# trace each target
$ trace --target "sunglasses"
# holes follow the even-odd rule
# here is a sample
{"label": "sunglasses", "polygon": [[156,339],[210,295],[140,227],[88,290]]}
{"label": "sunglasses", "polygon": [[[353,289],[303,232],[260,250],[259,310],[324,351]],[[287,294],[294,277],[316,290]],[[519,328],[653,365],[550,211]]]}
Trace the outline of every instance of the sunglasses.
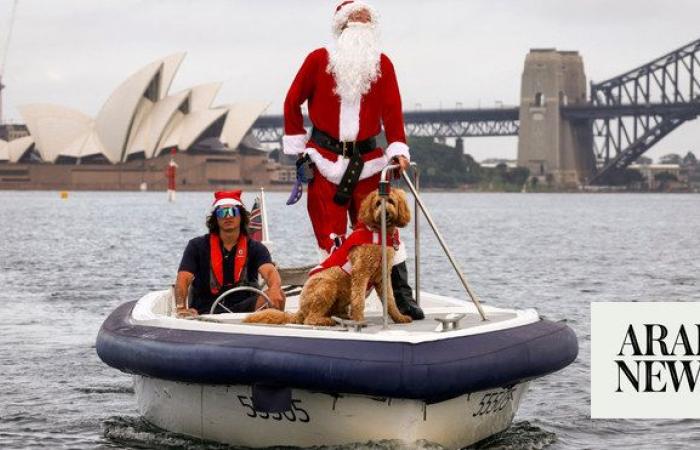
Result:
{"label": "sunglasses", "polygon": [[229,217],[238,217],[240,214],[240,209],[236,206],[230,206],[228,207],[218,207],[215,211],[216,217],[219,219],[223,219]]}

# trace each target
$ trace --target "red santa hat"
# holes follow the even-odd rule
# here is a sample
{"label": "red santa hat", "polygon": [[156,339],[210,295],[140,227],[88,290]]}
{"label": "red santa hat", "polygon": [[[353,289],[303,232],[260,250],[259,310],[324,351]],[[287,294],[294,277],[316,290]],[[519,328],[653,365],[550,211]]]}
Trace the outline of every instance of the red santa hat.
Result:
{"label": "red santa hat", "polygon": [[212,213],[218,206],[226,205],[235,206],[244,206],[241,199],[242,191],[240,190],[236,190],[232,191],[219,191],[214,193],[215,198],[211,208]]}
{"label": "red santa hat", "polygon": [[365,2],[358,0],[345,0],[338,4],[335,11],[332,24],[333,34],[336,38],[340,36],[347,23],[349,17],[355,12],[362,10],[366,10],[370,16],[370,22],[376,25],[378,21],[378,15],[375,9]]}

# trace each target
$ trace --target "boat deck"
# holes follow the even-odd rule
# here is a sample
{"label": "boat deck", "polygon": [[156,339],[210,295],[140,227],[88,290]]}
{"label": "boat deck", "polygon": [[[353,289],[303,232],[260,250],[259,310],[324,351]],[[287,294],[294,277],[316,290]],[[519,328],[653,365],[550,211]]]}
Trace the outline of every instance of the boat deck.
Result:
{"label": "boat deck", "polygon": [[[426,316],[424,320],[414,321],[408,324],[396,324],[388,317],[388,325],[384,327],[382,313],[382,305],[374,292],[366,300],[365,320],[362,326],[348,321],[333,327],[291,324],[279,325],[242,323],[249,313],[205,314],[193,319],[179,318],[175,316],[172,299],[172,294],[167,290],[148,295],[138,302],[132,313],[132,322],[136,324],[181,329],[204,330],[215,332],[344,339],[403,341],[414,343],[501,330],[539,321],[539,315],[533,309],[523,310],[504,309],[486,305],[482,305],[488,320],[482,320],[473,304],[466,301],[424,292],[421,293],[421,304]],[[295,312],[298,308],[299,295],[287,296],[286,311]]]}
{"label": "boat deck", "polygon": [[[467,329],[482,326],[484,322],[477,313],[441,312],[427,312],[424,320],[414,321],[407,324],[394,324],[389,317],[388,325],[391,331],[396,334],[414,332],[438,332],[447,331],[445,322],[454,322],[457,329]],[[242,322],[246,315],[234,314],[201,315],[198,320],[208,322],[227,324],[236,324],[260,327],[280,327],[302,329],[321,329],[329,331],[348,332],[359,332],[369,334],[387,332],[384,328],[383,317],[377,315],[367,316],[364,324],[358,327],[352,321],[346,321],[334,327],[325,327],[291,324],[279,325],[257,324],[246,324]],[[492,324],[517,318],[517,313],[503,312],[490,312],[487,322]]]}

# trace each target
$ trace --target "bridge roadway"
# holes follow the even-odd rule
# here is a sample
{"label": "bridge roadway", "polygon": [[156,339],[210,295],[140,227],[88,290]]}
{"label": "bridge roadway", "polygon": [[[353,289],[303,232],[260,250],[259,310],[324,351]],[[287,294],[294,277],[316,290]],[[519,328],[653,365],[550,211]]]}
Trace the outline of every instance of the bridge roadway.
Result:
{"label": "bridge roadway", "polygon": [[[519,128],[519,108],[510,106],[499,108],[466,109],[416,110],[403,112],[408,136],[449,138],[464,137],[517,136]],[[664,103],[601,105],[587,104],[562,106],[560,110],[563,118],[575,121],[609,119],[624,117],[679,117],[691,119],[700,115],[700,103],[676,102],[678,103]],[[280,142],[283,134],[283,115],[267,115],[259,117],[253,125],[253,133],[262,142]],[[604,136],[603,131],[597,127],[593,130],[596,136]],[[310,123],[305,116],[305,126],[310,127]]]}
{"label": "bridge roadway", "polygon": [[[416,110],[404,112],[404,120],[408,136],[437,137],[470,137],[493,136],[518,136],[519,107],[504,107],[502,108],[467,109]],[[254,135],[262,142],[280,142],[283,134],[283,115],[266,115],[258,118],[252,127]],[[305,125],[310,128],[311,124],[305,116]]]}
{"label": "bridge roadway", "polygon": [[693,118],[700,115],[700,103],[675,102],[677,103],[652,103],[601,105],[596,105],[590,104],[567,106],[560,109],[563,118],[573,120],[585,120],[608,119],[623,117],[649,117],[653,116],[672,117],[680,117]]}

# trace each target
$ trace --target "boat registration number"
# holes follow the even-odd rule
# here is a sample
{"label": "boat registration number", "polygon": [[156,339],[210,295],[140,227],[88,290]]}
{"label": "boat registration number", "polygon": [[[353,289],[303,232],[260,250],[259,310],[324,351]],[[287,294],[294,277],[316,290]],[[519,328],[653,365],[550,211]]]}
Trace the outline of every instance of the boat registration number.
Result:
{"label": "boat registration number", "polygon": [[513,403],[513,393],[517,390],[515,386],[508,388],[482,394],[481,398],[479,402],[477,411],[471,415],[475,417],[497,413],[503,410],[508,405]]}
{"label": "boat registration number", "polygon": [[289,411],[273,413],[264,412],[255,410],[253,406],[252,398],[245,395],[237,395],[240,403],[246,410],[246,414],[248,417],[269,420],[280,421],[284,420],[292,422],[298,421],[304,423],[310,422],[310,417],[307,411],[301,406],[303,400],[297,399],[291,399],[291,408]]}

